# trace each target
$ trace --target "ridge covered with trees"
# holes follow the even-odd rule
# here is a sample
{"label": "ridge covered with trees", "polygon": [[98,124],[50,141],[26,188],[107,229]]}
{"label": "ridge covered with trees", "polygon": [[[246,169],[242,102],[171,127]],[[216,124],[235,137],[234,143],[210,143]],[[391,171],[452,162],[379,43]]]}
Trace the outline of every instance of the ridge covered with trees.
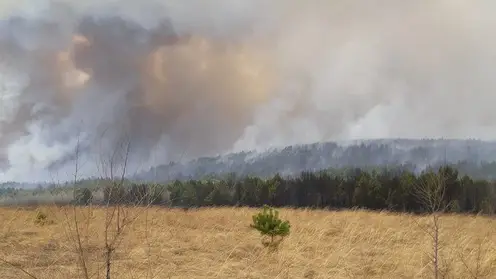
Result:
{"label": "ridge covered with trees", "polygon": [[401,167],[417,174],[429,167],[437,168],[447,164],[457,169],[461,174],[465,174],[477,179],[496,179],[496,142],[475,140],[413,139],[386,139],[382,140],[366,140],[343,143],[331,142],[289,146],[284,148],[270,150],[265,152],[245,152],[235,153],[214,157],[199,158],[185,163],[172,162],[168,164],[155,167],[132,178],[139,181],[168,182],[176,180],[202,179],[208,176],[224,176],[235,171],[239,176],[253,176],[268,178],[278,173],[283,176],[296,175],[305,171],[316,171],[324,169],[363,168],[362,169],[393,167]]}

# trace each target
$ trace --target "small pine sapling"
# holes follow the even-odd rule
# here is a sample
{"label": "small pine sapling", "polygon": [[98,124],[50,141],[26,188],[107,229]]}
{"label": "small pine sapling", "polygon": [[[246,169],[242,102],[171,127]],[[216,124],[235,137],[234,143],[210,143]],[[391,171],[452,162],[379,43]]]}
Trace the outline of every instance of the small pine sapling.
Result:
{"label": "small pine sapling", "polygon": [[[268,206],[264,206],[263,211],[253,216],[253,224],[250,225],[250,227],[259,231],[262,236],[266,236],[270,237],[270,241],[268,242],[262,240],[262,243],[266,246],[277,246],[290,232],[290,225],[289,221],[284,221],[280,219],[278,211]],[[275,241],[277,236],[279,239]]]}
{"label": "small pine sapling", "polygon": [[43,226],[44,225],[49,225],[54,223],[53,220],[49,220],[48,216],[47,214],[40,211],[37,211],[34,222],[35,224]]}

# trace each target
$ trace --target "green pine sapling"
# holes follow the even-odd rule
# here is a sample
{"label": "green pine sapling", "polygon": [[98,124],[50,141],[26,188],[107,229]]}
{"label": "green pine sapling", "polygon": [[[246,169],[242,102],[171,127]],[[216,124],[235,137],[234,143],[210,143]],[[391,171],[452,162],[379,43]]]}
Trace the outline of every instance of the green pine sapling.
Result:
{"label": "green pine sapling", "polygon": [[[258,213],[253,216],[253,223],[249,226],[259,231],[262,236],[270,236],[270,242],[261,242],[266,246],[276,246],[282,241],[285,236],[289,235],[290,231],[290,225],[289,221],[284,221],[280,219],[278,211],[272,208],[265,205],[262,212]],[[276,237],[280,237],[278,241],[274,241]]]}

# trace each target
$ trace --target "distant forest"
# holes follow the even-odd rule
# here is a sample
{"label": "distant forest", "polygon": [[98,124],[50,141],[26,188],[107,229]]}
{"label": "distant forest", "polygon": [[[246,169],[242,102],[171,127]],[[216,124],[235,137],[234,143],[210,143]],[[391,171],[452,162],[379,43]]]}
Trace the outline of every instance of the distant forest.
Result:
{"label": "distant forest", "polygon": [[75,186],[68,182],[63,185],[41,185],[30,191],[16,189],[16,183],[5,183],[0,186],[0,197],[9,204],[14,204],[23,198],[25,203],[55,201],[63,203],[71,202],[79,204],[102,203],[147,204],[185,207],[208,206],[258,206],[262,205],[342,209],[355,207],[382,210],[413,212],[426,212],[429,208],[422,199],[422,186],[432,192],[434,186],[437,192],[431,194],[441,197],[439,205],[451,212],[481,212],[492,214],[496,211],[496,143],[479,141],[443,140],[374,140],[344,146],[333,143],[293,146],[261,153],[249,152],[232,154],[211,158],[201,158],[185,164],[173,163],[152,169],[135,177],[130,177],[122,181],[103,179],[82,179]]}
{"label": "distant forest", "polygon": [[[418,175],[405,170],[382,169],[368,171],[358,168],[351,168],[340,171],[301,172],[301,174],[285,178],[277,174],[268,178],[249,176],[240,177],[232,173],[224,178],[182,181],[178,180],[168,183],[138,183],[127,180],[84,180],[77,183],[76,187],[58,187],[54,185],[46,189],[41,189],[31,192],[28,202],[24,201],[24,205],[45,203],[51,200],[41,197],[48,191],[57,203],[56,196],[65,195],[71,199],[60,202],[63,204],[68,202],[79,205],[98,204],[121,204],[137,206],[152,205],[188,208],[210,206],[256,206],[269,205],[279,207],[294,207],[340,209],[363,208],[374,210],[382,210],[423,213],[441,209],[447,212],[459,212],[492,214],[496,213],[496,182],[473,178],[459,173],[456,169],[445,166],[438,169],[429,169]],[[23,193],[11,188],[0,189],[0,195],[14,201]]]}
{"label": "distant forest", "polygon": [[285,177],[299,174],[305,171],[331,170],[352,168],[371,169],[383,168],[402,169],[418,174],[429,167],[436,168],[445,165],[450,165],[464,175],[468,175],[475,179],[484,179],[491,180],[496,179],[496,142],[492,142],[476,140],[451,140],[425,139],[421,140],[395,139],[359,141],[340,144],[334,142],[289,146],[284,148],[271,150],[264,152],[247,152],[235,153],[222,156],[201,158],[185,163],[173,163],[156,167],[132,178],[139,181],[158,182],[168,182],[176,180],[202,179],[208,177],[218,177],[231,173],[235,173],[240,176],[254,176],[266,178],[279,174]]}

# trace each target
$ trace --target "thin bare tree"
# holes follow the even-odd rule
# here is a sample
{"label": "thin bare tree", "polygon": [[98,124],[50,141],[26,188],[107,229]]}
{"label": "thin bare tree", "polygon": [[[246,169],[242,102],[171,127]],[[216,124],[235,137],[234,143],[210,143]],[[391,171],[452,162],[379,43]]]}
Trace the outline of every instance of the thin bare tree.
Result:
{"label": "thin bare tree", "polygon": [[432,243],[432,251],[429,257],[433,267],[433,276],[435,279],[439,279],[441,275],[440,264],[440,232],[441,226],[440,217],[449,208],[450,204],[445,202],[446,190],[446,180],[443,170],[436,173],[431,171],[422,175],[419,182],[414,187],[414,194],[415,196],[432,218],[432,222],[429,228],[418,225],[431,237]]}
{"label": "thin bare tree", "polygon": [[[143,213],[145,213],[145,230],[149,230],[148,223],[148,210],[153,202],[154,189],[147,185],[148,189],[144,195],[138,197],[134,197],[134,205],[130,207],[124,205],[130,202],[127,198],[133,198],[126,195],[125,186],[127,176],[129,172],[129,166],[131,150],[131,138],[128,134],[124,134],[114,145],[110,153],[105,155],[104,151],[99,153],[103,155],[100,160],[99,169],[103,176],[101,178],[109,183],[108,188],[108,195],[105,199],[105,221],[104,234],[105,264],[105,279],[111,279],[113,258],[116,250],[122,241],[127,227],[137,219]],[[154,277],[150,269],[147,276]],[[146,241],[148,244],[148,234],[146,234]],[[147,256],[150,257],[150,250],[148,250]],[[149,261],[149,269],[152,268]]]}

